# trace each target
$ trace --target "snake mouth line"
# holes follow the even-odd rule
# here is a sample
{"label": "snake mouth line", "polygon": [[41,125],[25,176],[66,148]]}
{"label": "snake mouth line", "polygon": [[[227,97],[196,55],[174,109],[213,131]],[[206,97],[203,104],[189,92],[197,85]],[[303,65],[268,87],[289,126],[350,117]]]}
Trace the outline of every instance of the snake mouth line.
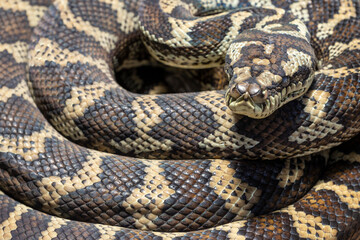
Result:
{"label": "snake mouth line", "polygon": [[292,83],[280,92],[275,92],[275,95],[269,96],[264,102],[260,103],[256,103],[251,97],[247,97],[241,96],[235,99],[229,93],[229,89],[226,93],[226,101],[229,108],[236,114],[244,115],[252,118],[259,119],[266,118],[274,112],[279,108],[290,101],[300,97],[307,91],[311,84],[314,75],[307,78],[304,82]]}

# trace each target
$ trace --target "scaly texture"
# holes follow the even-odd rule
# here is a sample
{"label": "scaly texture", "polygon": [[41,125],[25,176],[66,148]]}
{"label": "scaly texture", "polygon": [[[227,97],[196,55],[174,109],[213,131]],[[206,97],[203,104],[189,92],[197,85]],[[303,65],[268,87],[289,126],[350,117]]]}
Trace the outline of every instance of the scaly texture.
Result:
{"label": "scaly texture", "polygon": [[[112,63],[113,55],[117,56],[119,63],[126,65],[137,56],[130,50],[136,47],[140,49],[138,42],[139,34],[137,22],[137,1],[86,1],[59,1],[48,13],[35,30],[30,52],[30,79],[36,101],[46,116],[57,130],[78,143],[101,150],[145,158],[178,159],[196,158],[259,159],[272,159],[298,156],[333,147],[354,136],[359,132],[360,100],[358,93],[360,89],[358,72],[360,67],[358,38],[360,30],[359,10],[360,6],[358,1],[274,1],[273,6],[288,10],[305,22],[311,35],[311,42],[320,64],[313,83],[303,98],[291,102],[277,111],[266,119],[255,120],[233,114],[225,104],[224,91],[220,91],[147,96],[130,93],[117,85],[113,79]],[[262,24],[272,18],[279,19],[278,11],[261,9],[242,12],[209,18],[204,22],[198,21],[189,26],[181,21],[173,24],[183,26],[184,36],[188,36],[196,42],[213,42],[217,39],[208,40],[206,34],[196,33],[203,28],[217,28],[221,34],[215,37],[227,39],[248,25]],[[185,37],[180,41],[178,35],[172,32],[172,23],[167,23],[167,19],[157,18],[163,16],[160,2],[154,0],[150,3],[160,8],[150,7],[156,13],[147,12],[147,7],[143,11],[146,19],[142,21],[164,21],[159,23],[162,27],[157,29],[165,34],[167,38],[156,35],[155,38],[167,39],[169,43],[187,41]],[[178,51],[187,53],[191,59],[191,50],[179,47]],[[238,16],[243,16],[239,24],[232,25]],[[176,54],[170,51],[162,44],[165,53],[172,55]],[[208,55],[214,55],[213,51],[207,46]],[[291,69],[292,64],[290,59],[287,63]],[[187,45],[193,44],[189,39]],[[126,18],[135,20],[130,22]]]}
{"label": "scaly texture", "polygon": [[[323,179],[308,193],[309,187],[324,167],[326,154],[305,158],[280,161],[267,161],[181,160],[174,161],[162,160],[148,160],[117,156],[80,147],[66,140],[53,129],[36,107],[26,83],[26,51],[32,29],[40,19],[50,2],[42,1],[9,1],[0,1],[1,36],[0,55],[0,186],[2,191],[0,205],[0,237],[6,239],[47,238],[60,239],[159,238],[175,238],[234,239],[259,237],[268,238],[323,238],[356,239],[359,235],[359,158],[356,152],[335,153],[333,163],[324,173]],[[76,222],[44,214],[29,208],[24,204],[54,215],[77,220],[122,226],[127,228]],[[263,214],[288,204],[305,194],[303,198],[295,203],[272,213],[238,221],[241,217],[249,217],[253,214]],[[135,230],[130,228],[164,231],[198,230],[190,233],[163,233]],[[346,121],[354,121],[353,131],[357,131],[355,118]],[[322,111],[318,105],[311,110]],[[48,15],[57,11],[53,6]],[[348,54],[348,47],[341,52]],[[349,50],[353,54],[357,54],[356,50]],[[349,111],[356,109],[354,104]],[[316,97],[310,101],[319,101]],[[96,1],[86,2],[90,5]],[[339,111],[344,111],[340,105]]]}
{"label": "scaly texture", "polygon": [[338,151],[334,153],[334,163],[324,172],[324,176],[312,190],[296,203],[273,213],[204,230],[186,233],[165,233],[142,231],[116,227],[70,221],[41,213],[13,200],[1,192],[0,198],[0,236],[5,239],[39,239],[43,237],[47,239],[154,239],[243,239],[348,239],[358,240],[360,235],[360,182],[359,178],[360,170],[360,152],[347,152],[347,154]]}

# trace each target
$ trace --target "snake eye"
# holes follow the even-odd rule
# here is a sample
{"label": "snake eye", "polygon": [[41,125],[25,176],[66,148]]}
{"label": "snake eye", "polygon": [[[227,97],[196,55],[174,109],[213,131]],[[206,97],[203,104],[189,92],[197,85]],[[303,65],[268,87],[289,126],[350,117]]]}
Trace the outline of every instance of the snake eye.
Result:
{"label": "snake eye", "polygon": [[260,89],[259,85],[255,84],[251,84],[248,89],[249,94],[252,96],[258,95],[260,93],[261,87]]}
{"label": "snake eye", "polygon": [[237,84],[236,87],[238,91],[241,95],[247,92],[249,85],[246,81],[245,83]]}
{"label": "snake eye", "polygon": [[238,84],[237,84],[233,87],[232,88],[230,92],[230,96],[235,99],[239,98],[241,95],[241,94],[238,88]]}

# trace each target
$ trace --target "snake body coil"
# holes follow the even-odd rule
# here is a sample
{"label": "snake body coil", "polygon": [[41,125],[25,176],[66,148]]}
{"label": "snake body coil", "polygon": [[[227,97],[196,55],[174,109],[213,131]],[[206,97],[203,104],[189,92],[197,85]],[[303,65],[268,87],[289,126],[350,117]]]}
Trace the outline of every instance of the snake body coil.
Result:
{"label": "snake body coil", "polygon": [[[139,48],[138,39],[140,35],[137,23],[127,25],[120,21],[128,16],[136,18],[137,2],[111,3],[88,2],[85,7],[81,2],[60,2],[46,14],[33,35],[33,43],[30,48],[30,78],[36,101],[54,127],[64,135],[79,143],[96,149],[134,156],[159,159],[217,158],[236,159],[271,159],[301,156],[332,147],[356,135],[358,130],[353,123],[358,121],[358,95],[349,95],[349,88],[353,92],[358,92],[357,75],[357,56],[353,51],[341,52],[344,48],[338,49],[338,42],[351,42],[357,38],[357,2],[335,2],[333,9],[351,13],[341,17],[327,10],[321,11],[323,3],[312,2],[278,3],[282,7],[289,10],[294,9],[294,15],[304,19],[311,35],[311,41],[321,67],[315,74],[313,84],[301,100],[293,101],[266,118],[257,121],[233,114],[225,104],[224,91],[146,96],[130,93],[119,87],[115,82],[112,69],[112,60],[114,56],[125,66],[135,57],[129,49]],[[338,111],[338,105],[344,103],[343,96],[349,99],[345,106],[351,105],[351,112]],[[232,21],[230,14],[218,27],[231,25]],[[261,18],[253,18],[248,13],[249,23],[262,22]],[[105,21],[102,17],[102,11],[109,11],[109,16]],[[264,12],[271,15],[270,19],[278,17],[274,12]],[[166,32],[172,32],[167,25],[163,25]],[[319,105],[317,111],[312,111],[315,104]],[[347,86],[343,87],[343,81],[349,82]],[[148,13],[144,10],[148,17],[155,16]],[[348,31],[349,35],[344,35],[343,31]],[[302,16],[298,11],[307,13]],[[222,32],[230,32],[224,28]],[[208,42],[205,35],[203,41]],[[123,11],[110,10],[115,8]],[[169,39],[174,42],[178,39]]]}
{"label": "snake body coil", "polygon": [[[0,237],[7,239],[45,238],[52,239],[130,239],[138,238],[171,239],[252,239],[256,238],[309,239],[358,239],[360,235],[360,153],[355,146],[359,144],[359,137],[331,153],[330,162],[320,179],[310,190],[326,163],[327,152],[299,158],[295,157],[335,146],[359,133],[360,87],[359,77],[360,63],[360,26],[359,21],[360,5],[359,1],[274,1],[272,8],[289,10],[306,24],[311,36],[311,43],[320,62],[320,69],[315,73],[314,82],[302,99],[291,102],[261,121],[233,115],[225,104],[224,91],[147,96],[129,93],[114,83],[113,64],[130,65],[140,58],[134,55],[136,49],[141,46],[137,12],[139,1],[95,0],[60,0],[49,8],[50,1],[7,1],[0,2],[0,167]],[[286,158],[291,156],[296,158],[269,161],[204,159],[168,161],[167,157],[182,158]],[[74,144],[63,137],[46,121],[35,102],[58,130],[79,143],[110,152],[103,153]],[[146,160],[131,156],[159,158],[164,160]],[[30,74],[31,91],[26,84],[28,70]],[[112,152],[126,154],[130,157],[113,155]],[[32,36],[28,59],[26,50]],[[173,233],[162,233],[156,231],[173,231]],[[264,18],[277,16],[264,14]],[[93,222],[84,223],[72,220]]]}

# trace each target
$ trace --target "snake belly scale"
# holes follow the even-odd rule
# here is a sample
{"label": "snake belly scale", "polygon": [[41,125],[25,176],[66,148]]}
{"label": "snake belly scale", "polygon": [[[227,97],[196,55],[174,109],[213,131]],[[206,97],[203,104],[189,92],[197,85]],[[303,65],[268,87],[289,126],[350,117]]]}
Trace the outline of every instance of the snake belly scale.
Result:
{"label": "snake belly scale", "polygon": [[[169,161],[167,157],[188,158],[193,147],[198,158],[220,157],[248,158],[286,158],[333,147],[359,133],[359,67],[359,1],[308,1],[290,2],[274,1],[273,6],[291,10],[304,21],[314,36],[312,44],[321,61],[322,68],[315,75],[315,82],[302,99],[284,106],[268,119],[256,121],[243,117],[234,117],[226,107],[222,91],[173,95],[145,96],[128,93],[112,82],[113,76],[108,65],[112,65],[108,54],[112,51],[120,60],[125,54],[131,61],[132,53],[118,48],[127,45],[138,47],[138,26],[128,20],[136,17],[137,1],[94,0],[90,1],[58,1],[49,8],[50,1],[0,1],[0,63],[0,188],[0,237],[6,239],[249,239],[259,238],[270,239],[358,239],[360,226],[360,161],[358,148],[358,138],[331,153],[329,163],[318,182],[315,176],[319,176],[326,163],[327,153],[320,153],[310,157],[268,161],[203,159]],[[123,118],[134,118],[124,123],[131,131],[137,121],[143,128],[141,137],[145,140],[131,139],[134,143],[148,147],[139,150],[126,150],[127,157],[110,154],[124,148],[112,148],[124,143],[119,141],[110,146],[94,140],[92,147],[111,152],[103,153],[74,144],[63,137],[47,122],[34,102],[42,104],[41,89],[37,84],[43,80],[48,87],[49,98],[59,98],[61,94],[74,101],[69,107],[70,125],[59,122],[62,117],[54,118],[48,106],[42,108],[49,112],[50,121],[67,136],[84,143],[99,138],[74,125],[83,113],[78,106],[99,108],[99,115],[95,115],[95,122],[100,119],[110,126],[113,119],[112,111],[120,109],[110,104],[114,95],[121,96]],[[193,137],[200,125],[188,125],[183,128],[195,133],[176,132],[175,124],[186,124],[167,117],[157,124],[180,139],[186,136],[191,146],[168,137],[160,138],[147,129],[145,114],[160,121],[152,110],[161,108],[160,102],[168,102],[167,108],[176,120],[181,115],[195,117],[193,124],[207,123],[215,128],[205,136]],[[64,92],[56,93],[58,85],[48,76],[54,76],[57,71]],[[121,39],[113,38],[116,29],[127,32],[130,38]],[[33,33],[30,51],[32,65],[28,68],[27,47]],[[100,90],[98,79],[104,80],[110,89]],[[69,80],[78,75],[79,84],[76,88]],[[90,47],[86,49],[69,46],[71,42]],[[92,94],[92,103],[86,102],[84,92]],[[29,89],[27,83],[27,69],[32,76]],[[112,15],[117,26],[107,25]],[[61,111],[66,107],[65,100],[59,100]],[[163,158],[163,160],[147,160],[135,157]],[[93,15],[87,14],[89,9],[98,13]],[[100,18],[108,11],[110,18]],[[60,29],[65,34],[56,34],[55,29]],[[267,136],[273,136],[265,141],[258,140]],[[94,132],[101,130],[96,122]],[[290,133],[280,131],[285,128],[291,129]],[[206,115],[216,120],[210,123]],[[225,146],[219,145],[219,140],[225,141]],[[92,16],[100,17],[98,21],[93,21]],[[122,142],[130,141],[126,135]],[[56,64],[63,59],[66,64]],[[37,58],[33,55],[41,54],[42,58]],[[321,6],[328,10],[321,11]],[[87,28],[82,28],[84,21]]]}

